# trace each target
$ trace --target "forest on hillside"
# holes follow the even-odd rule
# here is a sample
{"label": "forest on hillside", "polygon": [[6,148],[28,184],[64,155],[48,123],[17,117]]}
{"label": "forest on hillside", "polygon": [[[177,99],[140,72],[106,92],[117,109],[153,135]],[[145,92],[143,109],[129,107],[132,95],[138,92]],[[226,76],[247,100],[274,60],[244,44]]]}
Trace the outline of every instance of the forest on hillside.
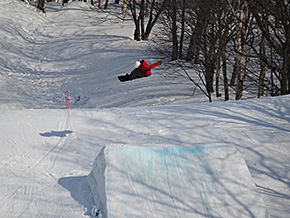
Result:
{"label": "forest on hillside", "polygon": [[[242,99],[244,91],[251,92],[258,97],[290,94],[290,2],[286,0],[122,0],[83,0],[97,10],[105,10],[114,5],[119,5],[122,12],[130,16],[135,25],[134,34],[134,39],[138,41],[143,40],[151,40],[155,50],[171,60],[172,68],[179,69],[184,73],[186,77],[206,95],[211,103],[214,92],[217,98],[224,96],[224,100],[229,100],[229,94],[234,93],[236,101]],[[46,0],[34,0],[36,7],[45,14]],[[58,0],[59,4],[65,5],[70,0]],[[195,75],[191,75],[193,70]]]}

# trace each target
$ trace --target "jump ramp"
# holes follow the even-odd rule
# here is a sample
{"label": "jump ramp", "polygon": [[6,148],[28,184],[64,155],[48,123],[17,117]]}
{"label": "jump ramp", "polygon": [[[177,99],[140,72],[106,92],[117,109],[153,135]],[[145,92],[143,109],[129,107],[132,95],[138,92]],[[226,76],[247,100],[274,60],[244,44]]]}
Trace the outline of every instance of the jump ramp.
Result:
{"label": "jump ramp", "polygon": [[116,146],[112,147],[104,147],[94,161],[93,168],[88,177],[88,182],[94,197],[95,204],[100,208],[103,217],[114,218],[127,217],[131,218],[148,217],[153,218],[170,217],[174,218],[179,217],[202,218],[209,217],[214,218],[255,217],[260,218],[269,217],[267,210],[261,197],[257,190],[246,164],[240,153],[233,147],[212,147],[206,148],[198,147],[192,148],[170,147],[163,147]]}

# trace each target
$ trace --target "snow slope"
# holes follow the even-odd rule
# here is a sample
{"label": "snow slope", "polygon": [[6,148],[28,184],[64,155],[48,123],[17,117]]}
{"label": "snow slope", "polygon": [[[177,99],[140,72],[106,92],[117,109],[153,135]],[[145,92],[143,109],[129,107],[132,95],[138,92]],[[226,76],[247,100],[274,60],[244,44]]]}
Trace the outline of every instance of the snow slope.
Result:
{"label": "snow slope", "polygon": [[[103,146],[128,145],[156,145],[162,148],[166,145],[179,145],[184,148],[234,146],[244,157],[251,174],[271,217],[288,217],[290,213],[290,170],[290,108],[289,96],[217,103],[187,104],[197,100],[192,97],[192,85],[183,78],[173,80],[166,77],[163,68],[154,69],[151,77],[127,83],[117,82],[117,75],[131,71],[135,60],[144,58],[150,62],[159,60],[151,54],[146,52],[147,42],[136,42],[132,40],[133,22],[129,20],[120,20],[110,14],[91,9],[86,3],[74,2],[62,7],[54,2],[47,5],[47,18],[35,12],[34,8],[16,0],[0,0],[0,106],[0,217],[88,217],[93,204],[93,198],[86,179],[93,167],[93,163]],[[72,110],[64,110],[64,91],[69,91]],[[198,100],[203,101],[202,97],[198,96]]]}
{"label": "snow slope", "polygon": [[34,110],[2,110],[0,114],[1,144],[0,163],[0,211],[1,217],[83,217],[87,215],[93,204],[92,196],[89,191],[86,179],[93,167],[93,162],[103,146],[112,146],[116,144],[153,145],[160,146],[173,144],[191,148],[198,147],[233,146],[237,148],[245,159],[255,183],[267,207],[271,217],[288,217],[290,205],[289,180],[289,169],[290,113],[289,96],[212,104],[206,103],[174,106],[144,107],[131,108],[56,110],[58,109]]}
{"label": "snow slope", "polygon": [[[53,3],[47,4],[47,17],[34,12],[35,8],[16,1],[3,0],[0,4],[1,8],[0,21],[0,29],[1,43],[0,58],[1,80],[6,80],[1,89],[1,97],[6,100],[0,102],[0,108],[64,108],[63,100],[65,91],[68,91],[71,101],[71,108],[89,107],[93,108],[116,107],[148,105],[154,105],[193,102],[192,93],[193,85],[184,78],[173,80],[161,74],[167,74],[159,67],[153,70],[153,75],[149,78],[127,83],[120,83],[117,78],[118,75],[129,73],[134,69],[134,64],[136,60],[146,59],[150,63],[158,61],[158,57],[152,58],[152,54],[146,52],[148,42],[137,42],[133,40],[134,22],[126,17],[122,20],[110,14],[95,10],[91,10],[88,4],[81,2],[73,2],[62,7],[58,4]],[[11,14],[17,14],[17,18],[11,19]],[[125,16],[120,13],[120,17]]]}

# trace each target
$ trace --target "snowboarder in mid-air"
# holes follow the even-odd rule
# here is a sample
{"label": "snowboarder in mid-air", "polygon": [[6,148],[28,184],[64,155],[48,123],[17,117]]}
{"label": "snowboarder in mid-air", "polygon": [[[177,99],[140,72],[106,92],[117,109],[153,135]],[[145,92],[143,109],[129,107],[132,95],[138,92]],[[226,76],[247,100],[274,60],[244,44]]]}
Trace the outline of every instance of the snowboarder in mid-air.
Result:
{"label": "snowboarder in mid-air", "polygon": [[144,60],[139,61],[141,62],[137,61],[135,63],[135,69],[129,74],[124,75],[120,76],[118,76],[118,78],[121,82],[125,82],[126,81],[135,79],[145,77],[147,77],[151,75],[151,69],[152,69],[159,65],[163,63],[163,61],[161,60],[153,64],[150,65]]}

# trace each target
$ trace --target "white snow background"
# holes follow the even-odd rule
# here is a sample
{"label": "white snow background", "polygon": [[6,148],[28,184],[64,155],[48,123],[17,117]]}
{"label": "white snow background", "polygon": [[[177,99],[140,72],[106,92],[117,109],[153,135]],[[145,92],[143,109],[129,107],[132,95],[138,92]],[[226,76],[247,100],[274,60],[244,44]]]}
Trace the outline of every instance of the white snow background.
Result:
{"label": "white snow background", "polygon": [[[80,2],[69,3],[63,7],[58,3],[48,3],[46,7],[46,17],[24,2],[13,0],[1,0],[0,5],[0,168],[0,217],[90,217],[90,210],[94,204],[93,197],[88,185],[87,178],[93,167],[94,160],[104,146],[111,148],[117,145],[148,147],[152,145],[162,148],[174,146],[189,148],[231,147],[237,150],[245,160],[256,187],[271,217],[288,218],[290,210],[290,96],[286,96],[236,101],[206,103],[193,103],[197,101],[206,101],[205,97],[192,96],[192,84],[181,77],[174,80],[166,75],[166,65],[153,69],[151,77],[121,84],[116,76],[132,71],[135,60],[145,59],[150,63],[158,61],[158,57],[147,51],[148,42],[137,42],[132,39],[134,27],[133,21],[126,17],[123,21],[107,11],[92,10],[88,4]],[[184,182],[174,186],[174,190],[183,190],[182,193],[189,192],[195,184]],[[195,210],[187,211],[185,217],[217,217],[204,211],[197,215]],[[200,203],[204,208],[210,208],[216,196],[209,197]],[[69,91],[71,109],[65,110],[64,91]],[[144,201],[148,208],[155,208],[158,201],[153,199]],[[156,195],[156,188],[147,188],[146,193],[151,197]],[[233,178],[228,166],[224,170],[223,175]],[[191,206],[191,199],[187,196],[181,200]],[[143,213],[155,218],[154,210]],[[228,187],[228,193],[237,193],[233,187]],[[132,197],[128,202],[134,201],[135,196],[130,193],[124,193]],[[203,196],[191,196],[196,201]],[[179,215],[168,214],[169,218]],[[159,190],[166,190],[167,184]]]}

